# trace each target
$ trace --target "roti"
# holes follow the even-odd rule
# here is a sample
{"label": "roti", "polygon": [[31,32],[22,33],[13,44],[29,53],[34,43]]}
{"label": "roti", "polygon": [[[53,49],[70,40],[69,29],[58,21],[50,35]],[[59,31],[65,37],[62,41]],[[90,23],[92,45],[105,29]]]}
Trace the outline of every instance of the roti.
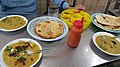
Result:
{"label": "roti", "polygon": [[36,23],[38,24],[36,25],[34,30],[37,35],[41,37],[46,39],[50,39],[55,38],[61,35],[63,32],[64,31],[63,24],[55,21],[47,21],[43,22]]}
{"label": "roti", "polygon": [[103,15],[96,15],[96,17],[97,21],[101,24],[114,26],[120,26],[120,17],[117,17],[105,14],[101,14]]}
{"label": "roti", "polygon": [[108,25],[100,24],[97,19],[94,19],[95,24],[99,25],[101,27],[111,30],[120,30],[120,26],[116,26]]}

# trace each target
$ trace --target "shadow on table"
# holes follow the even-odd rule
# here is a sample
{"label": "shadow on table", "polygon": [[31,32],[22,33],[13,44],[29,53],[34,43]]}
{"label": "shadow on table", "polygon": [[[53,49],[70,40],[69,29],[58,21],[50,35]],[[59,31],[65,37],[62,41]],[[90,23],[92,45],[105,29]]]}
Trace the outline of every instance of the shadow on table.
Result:
{"label": "shadow on table", "polygon": [[109,55],[103,52],[96,47],[93,42],[91,38],[90,46],[94,53],[103,59],[106,60],[110,61],[117,60],[120,56],[115,56]]}
{"label": "shadow on table", "polygon": [[92,30],[94,32],[104,31],[96,26],[91,22],[90,27],[89,25],[90,30]]}

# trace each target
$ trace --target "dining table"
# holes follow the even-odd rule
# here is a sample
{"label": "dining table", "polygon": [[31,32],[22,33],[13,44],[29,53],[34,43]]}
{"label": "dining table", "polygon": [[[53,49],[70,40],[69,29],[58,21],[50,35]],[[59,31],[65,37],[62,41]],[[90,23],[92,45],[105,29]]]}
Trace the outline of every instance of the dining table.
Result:
{"label": "dining table", "polygon": [[[67,45],[67,41],[69,33],[68,31],[68,34],[66,36],[59,40],[55,41],[48,42],[46,41],[42,41],[34,38],[28,34],[27,30],[27,26],[19,30],[11,32],[8,32],[0,31],[0,49],[1,49],[8,43],[13,40],[21,38],[30,38],[36,40],[38,42],[39,42],[43,49],[47,48],[51,48],[51,50],[44,51],[42,56],[38,63],[34,66],[37,67],[91,67],[99,65],[110,62],[115,61],[120,59],[120,56],[113,56],[106,54],[97,48],[94,44],[92,40],[93,34],[95,34],[97,32],[103,31],[101,32],[105,31],[97,27],[91,22],[91,23],[87,29],[85,29],[81,35],[81,39],[79,44],[77,48],[72,48]],[[118,33],[111,33],[117,36],[119,36],[120,34]],[[33,17],[34,18],[29,18],[28,16],[29,21],[30,21],[35,18]]]}

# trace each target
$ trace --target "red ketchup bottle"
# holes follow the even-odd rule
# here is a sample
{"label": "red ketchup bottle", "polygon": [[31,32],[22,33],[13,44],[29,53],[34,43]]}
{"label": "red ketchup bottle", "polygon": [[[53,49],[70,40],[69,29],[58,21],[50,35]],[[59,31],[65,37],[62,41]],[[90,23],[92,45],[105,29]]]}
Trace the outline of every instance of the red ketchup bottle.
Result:
{"label": "red ketchup bottle", "polygon": [[79,20],[75,20],[74,23],[70,29],[70,34],[69,32],[68,40],[67,44],[71,47],[76,48],[79,44],[81,37],[81,33],[82,33],[84,29],[83,30],[83,26],[84,16],[81,21]]}

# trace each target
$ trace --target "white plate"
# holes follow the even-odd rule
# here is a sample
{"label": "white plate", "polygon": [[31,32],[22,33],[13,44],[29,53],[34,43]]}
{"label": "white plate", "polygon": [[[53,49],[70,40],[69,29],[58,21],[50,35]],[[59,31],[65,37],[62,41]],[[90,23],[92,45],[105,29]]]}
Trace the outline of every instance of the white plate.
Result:
{"label": "white plate", "polygon": [[[66,23],[59,19],[54,17],[46,16],[42,16],[44,17],[40,17],[36,18],[29,22],[29,24],[27,26],[27,30],[30,35],[35,38],[39,40],[46,41],[53,41],[58,40],[64,37],[65,37],[65,36],[68,32],[68,27]],[[53,39],[46,39],[39,37],[36,33],[35,35],[34,29],[37,23],[39,23],[41,21],[46,21],[47,20],[57,21],[63,24],[64,30],[63,34]]]}
{"label": "white plate", "polygon": [[96,15],[100,15],[104,13],[94,13],[96,14],[92,14],[92,23],[98,27],[106,31],[114,33],[120,33],[120,30],[111,30],[104,28],[101,26],[95,23],[94,20]]}
{"label": "white plate", "polygon": [[[4,31],[9,32],[18,30],[26,26],[28,22],[27,18],[23,17],[25,16],[17,15],[8,15],[7,17],[8,17],[18,16],[22,18],[26,21],[26,22],[27,23],[22,26],[18,28],[10,30],[5,29],[1,28],[0,29],[2,31]],[[0,21],[6,18],[5,16],[4,18],[3,16],[0,20]]]}
{"label": "white plate", "polygon": [[[40,44],[36,41],[32,39],[28,38],[19,38],[21,39],[17,39],[10,42],[3,47],[0,53],[0,63],[2,67],[7,67],[7,66],[4,62],[2,56],[3,52],[6,48],[8,46],[14,43],[18,42],[22,40],[23,41],[31,41],[35,43],[37,45],[38,45],[41,50],[42,50],[42,48]],[[38,64],[38,62],[41,58],[42,57],[42,53],[40,53],[39,56],[38,60],[33,64],[30,66],[33,67],[37,62]]]}
{"label": "white plate", "polygon": [[[96,37],[100,35],[105,35],[113,37],[115,37],[115,35],[105,32],[98,32],[94,34],[92,38],[93,42],[94,42],[95,46],[103,52],[109,55],[116,56],[120,56],[120,54],[113,54],[106,51],[105,51],[98,46],[96,42]],[[120,42],[120,39],[118,38],[114,38],[117,40]]]}

